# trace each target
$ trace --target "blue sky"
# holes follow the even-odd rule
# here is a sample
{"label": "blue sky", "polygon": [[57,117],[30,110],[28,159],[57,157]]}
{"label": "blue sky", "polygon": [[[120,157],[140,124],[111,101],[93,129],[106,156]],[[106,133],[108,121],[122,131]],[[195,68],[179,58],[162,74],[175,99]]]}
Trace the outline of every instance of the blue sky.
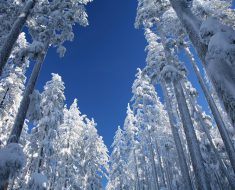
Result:
{"label": "blue sky", "polygon": [[87,10],[89,17],[89,26],[85,28],[75,26],[75,41],[66,43],[67,51],[64,58],[59,58],[55,49],[51,48],[48,53],[37,84],[37,88],[41,91],[46,81],[50,80],[52,72],[60,74],[65,82],[65,88],[66,102],[69,106],[75,97],[77,98],[79,107],[82,113],[94,118],[98,125],[97,127],[100,135],[102,135],[107,146],[110,147],[113,137],[118,125],[123,125],[127,104],[131,97],[131,87],[137,67],[144,67],[146,54],[145,56],[144,48],[146,44],[142,31],[134,29],[134,23],[137,5],[137,1],[117,0],[96,0],[87,6]]}
{"label": "blue sky", "polygon": [[[134,26],[137,4],[137,0],[96,0],[87,6],[87,10],[89,17],[89,26],[85,28],[75,26],[75,41],[66,43],[67,51],[64,58],[59,58],[55,49],[51,48],[48,53],[37,84],[37,89],[42,90],[44,84],[51,79],[51,73],[57,73],[61,75],[66,87],[65,93],[66,97],[66,102],[69,106],[76,97],[78,100],[78,104],[82,113],[88,115],[89,118],[93,117],[98,124],[97,127],[100,135],[102,135],[106,144],[109,149],[112,142],[114,134],[118,125],[123,125],[126,113],[126,107],[131,97],[131,88],[135,75],[137,67],[143,68],[145,64],[146,54],[144,51],[146,44],[144,37],[143,30],[136,30]],[[191,68],[187,60],[186,63],[189,73],[189,78],[197,89],[199,89],[199,103],[207,110],[207,105]],[[181,54],[181,58],[185,60],[184,54]],[[162,94],[157,87],[160,96]]]}

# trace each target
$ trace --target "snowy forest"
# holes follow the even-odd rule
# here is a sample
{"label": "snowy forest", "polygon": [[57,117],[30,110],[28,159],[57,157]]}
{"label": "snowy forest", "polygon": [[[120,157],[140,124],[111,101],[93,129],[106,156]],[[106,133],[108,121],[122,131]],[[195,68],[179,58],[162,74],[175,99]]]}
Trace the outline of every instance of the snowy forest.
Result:
{"label": "snowy forest", "polygon": [[[60,74],[52,73],[50,80],[45,83],[42,92],[36,86],[49,49],[55,49],[59,57],[63,57],[66,53],[65,43],[73,41],[75,37],[74,26],[88,27],[88,14],[86,8],[93,0],[0,0],[0,164],[0,190],[167,190],[235,190],[235,12],[232,0],[137,0],[136,17],[132,27],[141,30],[148,46],[142,48],[146,53],[145,67],[138,68],[131,88],[132,97],[126,104],[126,117],[122,126],[114,126],[116,131],[111,148],[107,146],[99,132],[96,120],[79,110],[79,98],[74,100],[71,105],[67,105],[64,91],[66,86]],[[187,63],[191,65],[208,106],[202,105],[198,102],[199,91],[188,77]],[[186,55],[187,61],[181,59],[182,55]],[[33,68],[28,75],[30,65]]]}

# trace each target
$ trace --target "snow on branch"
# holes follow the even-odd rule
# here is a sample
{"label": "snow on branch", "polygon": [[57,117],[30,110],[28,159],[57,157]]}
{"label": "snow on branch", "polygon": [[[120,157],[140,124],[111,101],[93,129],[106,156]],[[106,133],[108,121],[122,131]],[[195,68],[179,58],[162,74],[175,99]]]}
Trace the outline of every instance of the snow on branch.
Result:
{"label": "snow on branch", "polygon": [[0,184],[4,182],[9,175],[14,175],[14,173],[20,170],[23,166],[25,162],[25,155],[24,155],[22,147],[19,144],[15,143],[11,143],[7,145],[7,146],[0,150]]}

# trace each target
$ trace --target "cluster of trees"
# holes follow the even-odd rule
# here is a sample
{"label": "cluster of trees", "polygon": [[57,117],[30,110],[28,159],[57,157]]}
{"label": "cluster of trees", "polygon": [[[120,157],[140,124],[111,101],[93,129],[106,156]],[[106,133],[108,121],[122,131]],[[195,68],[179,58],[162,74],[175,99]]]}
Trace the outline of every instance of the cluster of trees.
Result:
{"label": "cluster of trees", "polygon": [[[211,0],[213,1],[201,0],[186,1],[182,0],[138,0],[137,16],[135,24],[136,28],[142,27],[148,44],[145,50],[147,50],[146,67],[138,72],[132,88],[133,96],[127,110],[127,115],[122,129],[119,127],[116,133],[112,147],[110,173],[107,189],[135,189],[139,190],[146,189],[201,189],[205,190],[212,189],[235,189],[235,130],[234,126],[235,100],[234,82],[235,77],[234,62],[235,35],[234,26],[235,12],[231,8],[231,1]],[[197,101],[198,93],[187,77],[187,71],[185,63],[190,63],[200,84],[211,111],[211,116],[207,115]],[[161,87],[164,101],[164,105],[160,102],[155,87]],[[204,77],[198,66],[200,58],[205,73]],[[183,54],[187,57],[187,61],[181,58]]]}
{"label": "cluster of trees", "polygon": [[[0,20],[1,24],[0,33],[0,190],[13,189],[36,189],[40,190],[45,189],[85,189],[89,190],[102,188],[102,180],[108,169],[108,158],[107,149],[103,142],[102,137],[98,135],[95,121],[87,118],[87,116],[81,114],[77,106],[77,99],[68,109],[65,105],[64,84],[61,78],[58,74],[52,74],[52,80],[47,82],[42,93],[35,90],[35,85],[48,50],[51,46],[57,48],[58,56],[63,56],[66,50],[63,44],[67,41],[72,41],[74,37],[73,28],[76,23],[82,26],[87,26],[88,22],[85,7],[91,0],[29,0],[27,1],[15,0],[0,1]],[[25,74],[30,64],[34,64],[30,78],[27,80]],[[21,29],[27,30],[27,36]]]}
{"label": "cluster of trees", "polygon": [[[47,82],[42,93],[36,91],[28,112],[28,115],[34,126],[29,134],[28,129],[30,125],[25,121],[24,129],[20,138],[20,143],[24,148],[24,152],[26,156],[24,159],[24,165],[23,169],[13,174],[11,174],[8,189],[82,189],[80,190],[102,189],[102,179],[105,177],[108,170],[108,151],[102,139],[98,134],[96,128],[96,124],[93,119],[88,119],[86,115],[82,115],[78,108],[76,98],[69,109],[65,105],[64,86],[63,82],[58,74],[52,74],[52,80]],[[7,135],[1,132],[1,136]]]}
{"label": "cluster of trees", "polygon": [[[127,108],[127,115],[122,129],[119,127],[114,138],[109,170],[107,149],[102,139],[97,133],[95,122],[79,112],[76,99],[69,109],[65,106],[64,85],[59,75],[53,73],[51,81],[47,82],[42,93],[34,90],[42,66],[47,52],[50,47],[55,47],[60,57],[65,54],[66,48],[62,45],[67,41],[72,41],[74,37],[73,25],[78,24],[84,26],[88,25],[85,5],[93,0],[6,0],[0,2],[0,21],[2,26],[0,30],[0,190],[11,189],[85,189],[90,190],[101,189],[102,177],[109,173],[107,190],[126,189],[151,189],[155,190],[166,189],[235,189],[235,93],[234,89],[235,79],[235,50],[235,12],[231,8],[231,1],[213,0],[138,0],[138,5],[135,26],[143,29],[148,44],[146,48],[147,53],[146,66],[143,70],[139,69],[132,87],[133,97]],[[188,79],[185,63],[181,58],[181,54],[185,54],[195,73],[211,111],[211,116],[207,115],[197,101],[198,92]],[[27,84],[25,74],[30,63],[35,65]],[[161,86],[164,104],[160,100],[155,89],[156,85]],[[200,58],[205,74],[199,70],[198,63]],[[29,40],[25,40],[27,35],[21,32],[23,28],[28,31]],[[29,133],[27,129],[36,126]]]}

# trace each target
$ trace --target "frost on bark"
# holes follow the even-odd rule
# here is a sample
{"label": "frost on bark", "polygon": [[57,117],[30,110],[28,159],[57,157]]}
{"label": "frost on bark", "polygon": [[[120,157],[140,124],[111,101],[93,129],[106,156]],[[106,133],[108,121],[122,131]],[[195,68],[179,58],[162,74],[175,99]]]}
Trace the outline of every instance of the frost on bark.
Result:
{"label": "frost on bark", "polygon": [[17,40],[23,27],[26,22],[27,18],[34,6],[36,1],[34,0],[28,0],[22,12],[18,17],[14,23],[10,32],[4,42],[0,50],[0,76],[2,72],[5,65]]}
{"label": "frost on bark", "polygon": [[[225,145],[225,147],[229,156],[230,161],[234,171],[235,171],[235,159],[234,161],[235,156],[235,152],[233,144],[226,128],[225,124],[213,99],[210,93],[207,88],[207,87],[202,78],[200,72],[190,51],[189,48],[185,47],[185,51],[188,56],[193,67],[196,75],[201,86],[203,90],[205,96],[207,100],[213,115],[218,128],[220,132],[222,138]],[[231,103],[231,106],[233,106],[233,100]]]}
{"label": "frost on bark", "polygon": [[200,150],[197,140],[190,114],[187,106],[186,99],[185,100],[183,89],[180,82],[176,80],[174,82],[174,87],[177,100],[180,113],[184,129],[185,134],[187,141],[188,147],[191,157],[194,170],[196,176],[197,186],[199,189],[203,189],[205,190],[210,189],[208,178],[206,175]]}
{"label": "frost on bark", "polygon": [[235,66],[234,68],[235,60],[235,31],[231,28],[221,24],[214,18],[209,18],[203,22],[200,28],[200,35],[203,42],[208,46],[208,50],[206,56],[206,64],[205,68],[221,101],[223,104],[225,109],[230,117],[234,126],[235,122],[235,92],[234,88],[235,80]]}
{"label": "frost on bark", "polygon": [[[210,120],[210,117],[205,114],[205,113],[201,111],[201,109],[197,104],[196,98],[197,96],[197,92],[193,88],[192,91],[190,85],[188,85],[184,84],[184,90],[191,108],[191,114],[195,121],[199,124],[200,128],[199,130],[201,130],[205,133],[205,137],[207,138],[209,142],[215,157],[219,164],[218,170],[219,169],[220,169],[222,173],[227,178],[229,185],[233,188],[231,189],[235,188],[235,183],[233,174],[231,174],[228,170],[227,166],[224,163],[222,158],[213,141],[209,130],[209,127],[212,127],[212,124]],[[205,153],[208,154],[210,153]],[[212,169],[211,167],[210,170]]]}
{"label": "frost on bark", "polygon": [[162,82],[162,86],[164,98],[165,98],[166,106],[169,117],[170,125],[171,125],[171,129],[175,143],[178,157],[181,170],[183,178],[183,184],[185,184],[186,189],[192,189],[192,185],[189,173],[189,168],[188,168],[186,160],[185,155],[182,144],[180,138],[178,130],[178,125],[177,120],[174,114],[172,105],[171,104],[167,90],[167,86],[166,86],[165,82]]}
{"label": "frost on bark", "polygon": [[30,96],[33,92],[39,75],[44,59],[46,55],[47,47],[39,56],[34,66],[32,73],[25,90],[22,101],[21,101],[19,109],[14,123],[13,128],[9,137],[8,142],[9,143],[18,143],[23,127],[27,112],[30,102]]}
{"label": "frost on bark", "polygon": [[[186,1],[180,0],[170,0],[172,6],[185,29],[200,58],[201,59],[208,74],[218,94],[233,122],[235,122],[234,118],[235,108],[235,94],[234,90],[235,78],[235,70],[233,65],[234,63],[234,37],[235,33],[232,29],[228,31],[228,27],[224,26],[220,27],[219,26],[223,25],[218,22],[212,24],[214,27],[210,28],[206,27],[207,28],[206,32],[203,32],[205,25],[211,26],[211,21],[203,23],[192,12]],[[215,27],[217,29],[220,28],[221,30],[214,31]],[[226,51],[227,55],[221,55],[221,53],[225,53]],[[211,28],[213,30],[211,34],[210,32]],[[220,31],[223,30],[224,32]]]}

